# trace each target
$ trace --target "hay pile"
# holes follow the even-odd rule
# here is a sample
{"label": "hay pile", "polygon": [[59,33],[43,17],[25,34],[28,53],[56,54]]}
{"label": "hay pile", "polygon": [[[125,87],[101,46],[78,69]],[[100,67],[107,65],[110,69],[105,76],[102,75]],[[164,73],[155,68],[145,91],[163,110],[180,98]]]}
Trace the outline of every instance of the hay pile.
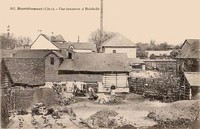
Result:
{"label": "hay pile", "polygon": [[112,110],[101,110],[97,112],[91,116],[87,119],[82,121],[82,123],[86,125],[91,128],[113,128],[128,127],[132,127],[133,129],[136,128],[132,126],[131,122],[127,120],[122,116],[119,115],[116,111]]}

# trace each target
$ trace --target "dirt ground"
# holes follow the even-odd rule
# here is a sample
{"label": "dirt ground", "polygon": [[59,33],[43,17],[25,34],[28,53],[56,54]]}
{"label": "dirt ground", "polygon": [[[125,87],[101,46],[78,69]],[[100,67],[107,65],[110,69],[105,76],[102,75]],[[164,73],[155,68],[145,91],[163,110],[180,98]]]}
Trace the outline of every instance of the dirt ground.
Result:
{"label": "dirt ground", "polygon": [[[87,98],[79,97],[76,98],[76,102],[72,104],[67,106],[68,107],[73,109],[76,115],[76,120],[72,121],[68,118],[70,118],[68,114],[64,113],[62,113],[61,119],[54,119],[50,116],[48,116],[49,122],[50,123],[52,124],[52,128],[69,128],[73,129],[84,128],[79,126],[80,119],[86,119],[100,110],[107,109],[114,110],[131,122],[135,127],[147,126],[151,126],[156,124],[156,122],[148,118],[147,119],[148,112],[153,110],[167,105],[166,103],[162,103],[158,101],[150,101],[142,98],[141,96],[132,93],[130,94],[119,95],[119,97],[124,99],[119,103],[115,104],[100,104],[94,101],[88,100]],[[24,120],[23,124],[23,128],[44,128],[46,124],[43,124],[44,120],[43,120],[41,115],[39,116],[35,116],[36,121],[39,122],[37,126],[31,124],[31,115],[30,113],[27,115],[16,115],[15,117],[11,117],[11,121],[12,121],[9,128],[19,128],[19,122],[18,118],[22,116]],[[59,123],[63,123],[64,127],[59,125]],[[55,107],[53,108],[63,108],[59,106]],[[45,127],[49,129],[50,126]]]}

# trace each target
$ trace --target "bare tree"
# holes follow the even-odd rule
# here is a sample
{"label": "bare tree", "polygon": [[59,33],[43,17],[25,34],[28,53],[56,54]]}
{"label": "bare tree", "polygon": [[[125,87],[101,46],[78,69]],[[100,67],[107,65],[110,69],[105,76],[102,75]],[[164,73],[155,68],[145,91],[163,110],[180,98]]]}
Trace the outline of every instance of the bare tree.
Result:
{"label": "bare tree", "polygon": [[14,35],[15,34],[10,34],[8,38],[8,35],[5,33],[4,33],[0,35],[0,45],[2,49],[14,49],[16,42],[17,44],[17,40]]}
{"label": "bare tree", "polygon": [[32,41],[29,37],[21,36],[19,38],[18,36],[18,41],[17,45],[20,46],[26,46],[24,45],[30,46],[31,41]]}
{"label": "bare tree", "polygon": [[117,34],[113,32],[109,32],[103,31],[102,37],[102,41],[101,42],[100,35],[100,30],[99,29],[95,31],[90,34],[89,41],[95,44],[96,44],[97,48],[98,51],[100,44],[101,43],[102,43],[106,41],[116,35]]}

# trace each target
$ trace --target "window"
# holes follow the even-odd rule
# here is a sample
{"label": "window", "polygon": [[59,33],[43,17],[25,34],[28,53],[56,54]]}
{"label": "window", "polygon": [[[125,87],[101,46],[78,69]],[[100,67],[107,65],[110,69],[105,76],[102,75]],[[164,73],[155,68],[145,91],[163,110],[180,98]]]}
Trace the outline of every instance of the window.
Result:
{"label": "window", "polygon": [[116,53],[116,50],[113,50],[113,53]]}
{"label": "window", "polygon": [[69,59],[72,59],[72,53],[69,52],[68,55]]}
{"label": "window", "polygon": [[53,65],[54,65],[54,58],[50,58],[50,64]]}

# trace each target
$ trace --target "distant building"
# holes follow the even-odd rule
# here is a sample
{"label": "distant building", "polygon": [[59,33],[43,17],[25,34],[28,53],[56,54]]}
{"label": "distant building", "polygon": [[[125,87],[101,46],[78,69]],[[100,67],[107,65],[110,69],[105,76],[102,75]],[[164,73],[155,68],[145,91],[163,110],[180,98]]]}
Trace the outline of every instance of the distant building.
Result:
{"label": "distant building", "polygon": [[130,58],[136,58],[136,46],[133,42],[122,35],[120,34],[116,34],[115,36],[110,39],[106,41],[102,44],[102,49],[103,53],[126,53],[129,59]]}
{"label": "distant building", "polygon": [[132,70],[145,70],[145,63],[142,59],[136,58],[129,58],[128,61],[129,61],[129,65],[130,65]]}
{"label": "distant building", "polygon": [[52,43],[61,50],[66,49],[68,51],[80,53],[87,53],[96,52],[96,45],[94,43],[90,43],[76,42],[67,42],[63,43]]}
{"label": "distant building", "polygon": [[168,50],[164,51],[159,50],[153,51],[155,50],[149,50],[144,52],[147,52],[148,55],[147,55],[149,59],[151,55],[153,55],[157,58],[162,57],[166,56],[164,57],[169,57],[171,52],[172,52],[172,50]]}
{"label": "distant building", "polygon": [[31,46],[31,50],[56,50],[61,52],[62,54],[67,56],[69,51],[71,51],[79,53],[87,53],[96,52],[96,45],[92,43],[84,43],[77,41],[79,42],[66,42],[62,36],[60,35],[56,36],[52,36],[50,37],[44,34],[40,34],[37,38],[33,43]]}
{"label": "distant building", "polygon": [[[40,34],[32,44],[31,46],[31,50],[42,50],[40,49],[45,50],[59,50],[59,48],[55,46],[52,42],[56,42],[58,41],[55,41],[55,37],[54,40],[52,40],[50,39],[52,38],[44,34]],[[59,41],[57,42],[61,42],[61,40],[57,40]],[[59,37],[61,37],[60,35]]]}

